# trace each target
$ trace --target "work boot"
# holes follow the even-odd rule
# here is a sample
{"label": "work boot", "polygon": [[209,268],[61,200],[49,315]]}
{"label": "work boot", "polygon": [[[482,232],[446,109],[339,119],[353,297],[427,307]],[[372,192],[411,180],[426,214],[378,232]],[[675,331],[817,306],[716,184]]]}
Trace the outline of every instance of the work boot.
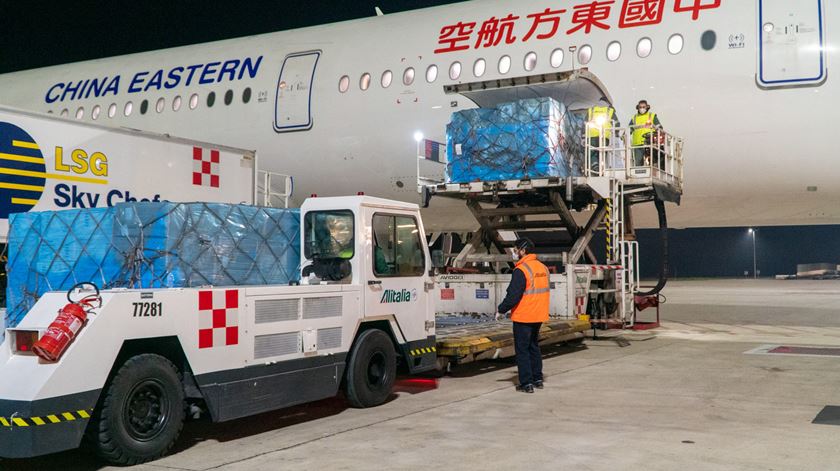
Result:
{"label": "work boot", "polygon": [[544,389],[544,384],[543,380],[538,380],[534,382],[534,387],[537,389]]}
{"label": "work boot", "polygon": [[535,392],[534,387],[532,384],[527,384],[523,385],[520,385],[516,386],[516,390],[520,392],[529,393],[533,393]]}

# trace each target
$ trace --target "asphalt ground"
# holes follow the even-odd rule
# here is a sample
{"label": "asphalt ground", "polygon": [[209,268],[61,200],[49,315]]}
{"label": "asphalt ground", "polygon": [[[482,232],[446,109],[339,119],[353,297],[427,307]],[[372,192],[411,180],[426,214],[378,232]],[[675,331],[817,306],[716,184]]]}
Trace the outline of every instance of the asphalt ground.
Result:
{"label": "asphalt ground", "polygon": [[[674,282],[667,287],[661,328],[645,332],[608,331],[577,345],[545,349],[546,388],[530,395],[514,391],[516,368],[511,361],[486,361],[459,367],[443,379],[400,377],[393,398],[382,406],[365,410],[351,409],[341,397],[221,424],[201,420],[189,422],[171,455],[133,470],[420,469],[721,470],[840,470],[840,408],[840,371],[840,334],[840,281],[723,280]],[[108,469],[83,449],[29,460],[0,461],[0,469]],[[823,347],[816,350],[783,347]]]}

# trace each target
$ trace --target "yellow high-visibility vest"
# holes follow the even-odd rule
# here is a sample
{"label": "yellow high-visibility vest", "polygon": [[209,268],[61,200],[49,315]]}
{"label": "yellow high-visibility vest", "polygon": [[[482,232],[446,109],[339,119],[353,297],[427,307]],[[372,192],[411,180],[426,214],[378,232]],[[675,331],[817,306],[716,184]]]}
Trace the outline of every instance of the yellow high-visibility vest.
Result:
{"label": "yellow high-visibility vest", "polygon": [[590,124],[589,129],[587,133],[587,137],[600,137],[602,129],[604,134],[607,138],[611,135],[612,123],[615,110],[613,108],[604,106],[596,106],[590,108],[588,111],[588,121]]}
{"label": "yellow high-visibility vest", "polygon": [[636,114],[633,119],[632,146],[641,146],[645,144],[645,136],[653,132],[654,128],[654,123],[656,119],[656,114],[650,111],[644,114]]}

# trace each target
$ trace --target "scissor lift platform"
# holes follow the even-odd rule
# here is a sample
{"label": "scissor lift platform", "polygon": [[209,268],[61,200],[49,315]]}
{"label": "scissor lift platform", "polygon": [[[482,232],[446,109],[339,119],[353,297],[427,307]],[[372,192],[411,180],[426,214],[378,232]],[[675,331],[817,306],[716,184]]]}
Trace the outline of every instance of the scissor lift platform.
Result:
{"label": "scissor lift platform", "polygon": [[[438,317],[436,333],[437,341],[437,354],[455,365],[485,359],[509,357],[513,355],[514,344],[512,332],[512,324],[510,320],[502,320],[496,321],[490,318],[475,318],[455,316],[451,317]],[[540,332],[540,345],[547,345],[583,339],[585,330],[591,329],[590,322],[574,319],[551,319],[543,325]]]}

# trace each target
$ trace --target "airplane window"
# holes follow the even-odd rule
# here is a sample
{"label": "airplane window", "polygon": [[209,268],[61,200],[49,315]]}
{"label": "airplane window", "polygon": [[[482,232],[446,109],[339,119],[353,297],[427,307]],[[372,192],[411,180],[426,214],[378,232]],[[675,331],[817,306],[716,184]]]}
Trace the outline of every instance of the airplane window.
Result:
{"label": "airplane window", "polygon": [[84,116],[84,109],[83,107],[79,107],[76,112],[75,115],[76,119],[79,120],[83,118]]}
{"label": "airplane window", "polygon": [[415,76],[415,72],[414,68],[410,67],[405,70],[403,77],[403,81],[404,85],[409,86],[413,84]]}
{"label": "airplane window", "polygon": [[133,104],[130,100],[125,104],[124,109],[124,116],[128,117],[132,114],[133,110]]}
{"label": "airplane window", "polygon": [[162,113],[165,107],[165,99],[162,97],[157,100],[155,107],[156,112],[158,113]]}
{"label": "airplane window", "polygon": [[340,94],[341,93],[345,93],[349,90],[350,82],[349,76],[345,75],[340,78],[339,87]]}
{"label": "airplane window", "polygon": [[173,111],[179,111],[181,106],[182,100],[181,96],[179,95],[173,99],[172,106]]}
{"label": "airplane window", "polygon": [[61,117],[68,117],[69,113],[68,109],[65,108],[64,110],[63,108],[60,114]]}
{"label": "airplane window", "polygon": [[524,67],[526,71],[532,71],[536,68],[537,62],[537,54],[534,52],[530,52],[525,56],[524,63]]}
{"label": "airplane window", "polygon": [[584,45],[579,49],[578,54],[578,59],[580,64],[584,65],[588,64],[591,60],[592,56],[592,49],[590,45]]}
{"label": "airplane window", "polygon": [[249,102],[251,98],[252,92],[250,87],[247,87],[243,92],[242,99],[243,103],[249,103]]}
{"label": "airplane window", "polygon": [[147,113],[148,109],[148,104],[149,106],[148,100],[145,99],[141,102],[140,113],[143,114],[143,115]]}
{"label": "airplane window", "polygon": [[436,65],[432,64],[427,68],[426,73],[426,79],[428,83],[433,83],[437,79],[438,73],[438,68]]}
{"label": "airplane window", "polygon": [[364,91],[368,90],[371,80],[371,76],[369,73],[365,73],[361,76],[360,81],[360,89]]}
{"label": "airplane window", "polygon": [[668,49],[670,53],[675,55],[680,53],[682,51],[684,44],[684,40],[682,35],[678,34],[674,34],[669,38],[668,45]]}
{"label": "airplane window", "polygon": [[511,67],[511,59],[509,55],[505,55],[500,58],[498,66],[498,70],[500,74],[506,74],[510,71]]}
{"label": "airplane window", "polygon": [[621,44],[617,41],[613,41],[608,45],[607,50],[607,57],[609,61],[614,61],[618,60],[621,54]]}
{"label": "airplane window", "polygon": [[108,111],[108,117],[110,118],[114,118],[116,114],[117,106],[115,103],[113,103],[109,106]]}
{"label": "airplane window", "polygon": [[93,120],[97,120],[100,114],[101,109],[99,105],[97,105],[92,108],[91,113],[91,117]]}
{"label": "airplane window", "polygon": [[382,74],[381,79],[381,85],[383,88],[387,88],[391,85],[393,78],[393,74],[391,70],[387,70]]}
{"label": "airplane window", "polygon": [[701,46],[704,50],[709,51],[715,48],[717,38],[715,32],[711,30],[707,30],[702,34],[701,39]]}
{"label": "airplane window", "polygon": [[194,93],[190,96],[189,107],[192,111],[193,110],[197,107],[199,99],[198,94]]}
{"label": "airplane window", "polygon": [[224,96],[224,101],[225,105],[229,105],[232,103],[233,99],[233,91],[231,90],[227,90]]}
{"label": "airplane window", "polygon": [[452,63],[450,67],[449,74],[451,80],[458,80],[461,74],[461,63],[457,61]]}
{"label": "airplane window", "polygon": [[483,58],[479,58],[479,59],[475,61],[473,70],[475,77],[482,77],[484,74],[486,70],[486,62]]}
{"label": "airplane window", "polygon": [[563,62],[564,58],[564,53],[563,49],[558,48],[553,51],[550,57],[550,62],[552,67],[557,68],[561,66]]}
{"label": "airplane window", "polygon": [[651,54],[652,50],[652,39],[645,37],[639,40],[637,44],[637,55],[641,58],[647,58]]}

